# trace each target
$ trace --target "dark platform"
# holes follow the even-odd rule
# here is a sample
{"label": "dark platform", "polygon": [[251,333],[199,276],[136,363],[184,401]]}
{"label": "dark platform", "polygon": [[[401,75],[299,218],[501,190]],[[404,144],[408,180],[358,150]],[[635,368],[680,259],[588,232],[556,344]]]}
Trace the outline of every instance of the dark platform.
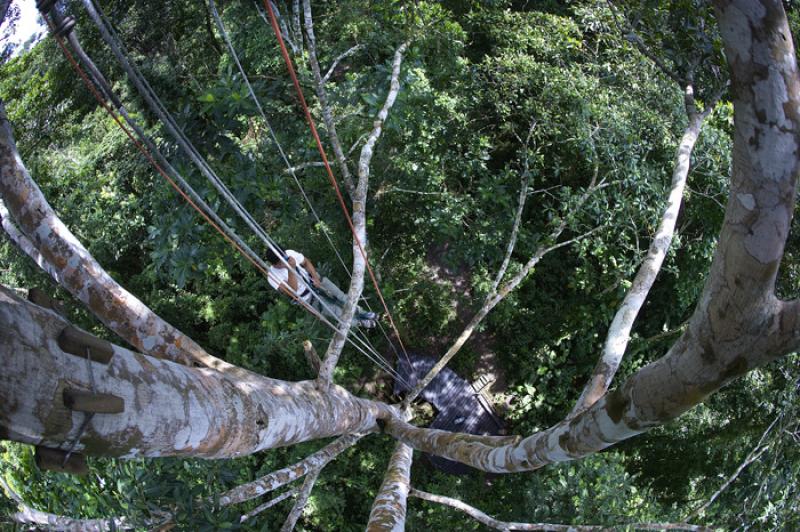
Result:
{"label": "dark platform", "polygon": [[[496,416],[491,405],[480,393],[476,392],[471,384],[448,368],[444,368],[421,393],[420,397],[434,406],[438,414],[428,428],[483,435],[498,435],[503,427],[501,420]],[[413,386],[426,375],[437,361],[432,358],[409,351],[410,364],[403,355],[398,358],[397,371],[404,380]],[[475,470],[469,466],[439,457],[425,454],[436,468],[451,474],[465,474]],[[402,383],[395,381],[394,394],[401,395],[410,390]]]}

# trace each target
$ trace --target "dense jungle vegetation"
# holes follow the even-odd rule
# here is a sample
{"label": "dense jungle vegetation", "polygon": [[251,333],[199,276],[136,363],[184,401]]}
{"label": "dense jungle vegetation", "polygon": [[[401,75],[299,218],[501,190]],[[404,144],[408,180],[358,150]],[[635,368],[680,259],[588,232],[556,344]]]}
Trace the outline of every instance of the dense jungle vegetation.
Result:
{"label": "dense jungle vegetation", "polygon": [[[511,434],[525,434],[560,420],[571,408],[597,360],[608,326],[647,250],[666,202],[678,139],[686,122],[681,88],[631,42],[619,17],[639,16],[637,29],[649,51],[677,69],[702,52],[697,97],[703,101],[724,68],[710,8],[703,0],[637,3],[612,12],[605,1],[444,0],[415,2],[334,0],[313,3],[317,50],[325,70],[343,51],[361,45],[332,71],[327,88],[344,148],[360,145],[386,95],[394,50],[408,39],[399,95],[375,151],[367,207],[371,261],[408,349],[436,356],[442,354],[483,300],[506,249],[526,161],[532,182],[510,271],[518,271],[556,225],[567,221],[563,240],[592,233],[547,255],[515,292],[497,306],[450,367],[469,380],[490,369],[501,377],[493,395]],[[313,377],[301,345],[308,338],[323,352],[331,332],[278,293],[173,193],[92,98],[49,37],[0,65],[0,88],[25,164],[61,218],[116,280],[216,356],[273,378],[299,380]],[[756,448],[762,451],[694,522],[727,528],[798,529],[800,452],[797,356],[792,355],[747,375],[678,420],[587,459],[521,474],[449,476],[434,469],[418,452],[411,475],[417,488],[458,498],[506,521],[612,525],[680,521],[711,497]],[[346,287],[349,280],[323,234],[326,228],[349,263],[351,236],[321,167],[308,164],[319,160],[273,35],[252,0],[223,0],[216,3],[258,96],[325,227],[315,221],[290,178],[203,1],[173,0],[162,2],[103,0],[102,5],[137,63],[194,144],[277,242],[307,254],[324,274]],[[242,526],[238,516],[257,504],[218,511],[194,502],[297,460],[322,445],[312,442],[233,460],[91,460],[91,474],[83,478],[38,471],[30,447],[3,442],[0,473],[31,506],[67,516],[144,518],[155,508],[174,510],[180,530],[277,530],[292,504],[288,500]],[[732,105],[724,95],[704,125],[695,151],[674,242],[638,322],[617,380],[663,354],[692,312],[707,273],[724,212],[731,161]],[[389,438],[372,434],[323,470],[298,529],[362,530],[394,444]],[[66,2],[82,42],[129,108],[193,185],[254,248],[261,249],[197,171],[182,158],[136,94],[78,2]],[[8,241],[0,238],[0,284],[41,288],[62,300],[71,320],[99,336],[118,341]],[[392,380],[349,346],[336,370],[336,382],[363,396],[390,400]],[[414,499],[409,502],[409,530],[483,529],[453,509]],[[780,280],[781,294],[800,294],[798,231],[791,235]],[[319,116],[306,49],[302,45],[292,54],[314,113]],[[595,174],[604,184],[583,203],[577,201]],[[384,337],[369,333],[379,351],[394,357]],[[1,500],[0,515],[13,510],[12,500]],[[378,301],[368,284],[367,300]]]}

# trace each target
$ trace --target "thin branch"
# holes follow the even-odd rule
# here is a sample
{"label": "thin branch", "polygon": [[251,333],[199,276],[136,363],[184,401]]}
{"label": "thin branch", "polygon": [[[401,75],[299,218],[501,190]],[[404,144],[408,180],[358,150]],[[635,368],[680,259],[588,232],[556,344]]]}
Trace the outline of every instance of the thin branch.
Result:
{"label": "thin branch", "polygon": [[[558,249],[569,245],[589,236],[601,228],[597,227],[588,232],[574,238],[548,246],[540,245],[528,261],[519,272],[501,287],[488,293],[482,306],[476,313],[453,344],[441,358],[404,398],[403,405],[408,407],[458,352],[472,335],[477,327],[491,310],[513,291],[529,274],[538,262],[547,254]],[[602,184],[597,185],[598,170],[596,165],[590,185],[578,200],[575,210],[579,209],[592,193],[599,189]],[[566,228],[567,222],[565,216],[552,231],[547,241],[557,241],[560,236]]]}
{"label": "thin branch", "polygon": [[329,68],[327,72],[322,78],[321,83],[324,85],[329,79],[340,62],[362,48],[363,48],[363,45],[359,44],[350,48],[335,58],[333,62]]}
{"label": "thin branch", "polygon": [[518,205],[505,255],[489,293],[495,294],[508,268],[512,254],[516,244],[521,220],[528,194],[529,183],[531,178],[528,150],[528,145],[536,125],[535,119],[531,123],[524,147],[522,181],[519,194]]}
{"label": "thin branch", "polygon": [[268,501],[260,505],[250,512],[241,516],[240,519],[241,524],[268,509],[293,496],[299,493],[300,488],[295,487]]}
{"label": "thin branch", "polygon": [[219,505],[223,507],[243,502],[260,496],[274,490],[324,466],[344,451],[354,445],[363,435],[359,434],[350,434],[338,438],[330,444],[302,460],[294,464],[271,473],[251,482],[236,487],[222,494],[219,498]]}
{"label": "thin branch", "polygon": [[710,498],[703,504],[691,512],[686,518],[687,520],[692,519],[701,514],[734,482],[745,468],[760,458],[762,454],[769,449],[769,445],[763,445],[766,438],[776,424],[783,416],[783,411],[772,422],[763,433],[758,442],[745,459],[734,472]]}
{"label": "thin branch", "polygon": [[[302,163],[295,166],[288,167],[282,171],[285,173],[292,174],[309,168],[324,167],[325,163],[321,161],[312,161],[310,162]],[[334,165],[337,163],[332,161],[330,164]]]}
{"label": "thin branch", "polygon": [[[412,488],[409,495],[427,501],[449,506],[465,513],[482,524],[501,531],[522,530],[571,531],[578,532],[600,530],[608,530],[609,526],[593,525],[572,525],[545,523],[534,523],[506,522],[498,520],[479,510],[457,499],[433,494]],[[684,523],[637,523],[626,525],[619,525],[631,529],[664,530],[709,531],[714,530],[709,527]]]}
{"label": "thin branch", "polygon": [[[378,113],[373,124],[373,128],[365,144],[362,148],[358,166],[359,182],[359,188],[366,188],[366,180],[368,179],[370,171],[370,165],[374,151],[374,147],[378,140],[382,132],[383,127],[388,115],[396,100],[400,87],[399,77],[404,53],[410,44],[407,40],[399,46],[395,52],[392,67],[392,71],[389,91],[382,107]],[[362,197],[367,194],[358,194]]]}
{"label": "thin branch", "polygon": [[316,41],[314,33],[310,1],[303,0],[303,8],[307,41],[308,56],[314,80],[314,86],[320,105],[323,121],[326,127],[326,132],[328,136],[346,188],[352,199],[355,192],[355,185],[337,132],[332,110],[330,106],[327,92],[325,88],[326,78],[322,76],[316,50]]}
{"label": "thin branch", "polygon": [[296,500],[281,529],[281,532],[291,532],[294,528],[306,505],[311,492],[321,472],[321,468],[312,472],[307,475],[302,486],[300,489]]}

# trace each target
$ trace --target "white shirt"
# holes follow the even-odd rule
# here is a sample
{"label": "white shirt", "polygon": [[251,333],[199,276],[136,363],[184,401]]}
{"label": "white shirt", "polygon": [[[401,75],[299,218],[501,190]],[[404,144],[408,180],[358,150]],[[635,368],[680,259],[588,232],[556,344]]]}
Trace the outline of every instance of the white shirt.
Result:
{"label": "white shirt", "polygon": [[[311,297],[311,293],[310,288],[312,285],[311,277],[307,270],[301,265],[305,260],[304,255],[293,250],[285,250],[288,264],[288,258],[294,258],[296,266],[295,274],[298,276],[298,288],[295,295],[306,303],[310,303]],[[268,281],[270,285],[277,290],[283,283],[291,292],[292,290],[288,283],[289,273],[288,268],[281,263],[279,267],[271,265],[269,269]]]}

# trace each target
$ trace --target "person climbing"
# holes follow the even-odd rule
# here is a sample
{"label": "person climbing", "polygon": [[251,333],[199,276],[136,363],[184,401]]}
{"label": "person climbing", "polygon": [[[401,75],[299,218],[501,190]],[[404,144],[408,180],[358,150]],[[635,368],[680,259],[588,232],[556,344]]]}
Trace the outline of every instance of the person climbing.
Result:
{"label": "person climbing", "polygon": [[[346,301],[346,295],[329,279],[320,277],[312,262],[301,253],[290,249],[285,250],[283,260],[272,249],[268,249],[266,257],[270,264],[268,281],[271,286],[289,296],[295,303],[300,300],[331,317],[339,319]],[[373,312],[369,312],[357,307],[352,321],[353,325],[365,328],[374,328],[377,324],[377,315]]]}

